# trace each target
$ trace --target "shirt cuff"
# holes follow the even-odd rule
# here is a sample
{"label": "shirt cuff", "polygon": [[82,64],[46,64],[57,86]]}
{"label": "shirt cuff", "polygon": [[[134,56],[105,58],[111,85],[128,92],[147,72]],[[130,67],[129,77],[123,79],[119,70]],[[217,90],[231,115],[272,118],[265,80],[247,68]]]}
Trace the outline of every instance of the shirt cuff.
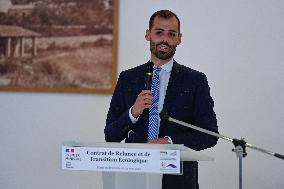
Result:
{"label": "shirt cuff", "polygon": [[136,118],[134,117],[131,112],[132,108],[132,106],[129,110],[129,116],[132,123],[133,124],[137,123],[139,118],[140,117]]}

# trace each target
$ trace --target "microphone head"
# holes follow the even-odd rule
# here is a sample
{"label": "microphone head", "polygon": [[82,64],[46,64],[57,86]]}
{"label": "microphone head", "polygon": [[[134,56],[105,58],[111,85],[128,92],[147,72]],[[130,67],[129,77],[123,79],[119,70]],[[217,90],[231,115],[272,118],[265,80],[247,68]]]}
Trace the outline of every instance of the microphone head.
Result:
{"label": "microphone head", "polygon": [[153,75],[153,66],[154,66],[153,62],[149,61],[147,64],[146,76],[147,75]]}
{"label": "microphone head", "polygon": [[151,90],[152,79],[153,73],[153,64],[154,66],[153,62],[149,61],[147,64],[145,79],[145,90]]}
{"label": "microphone head", "polygon": [[161,120],[161,122],[168,121],[170,116],[168,114],[166,110],[164,109],[163,108],[159,115]]}

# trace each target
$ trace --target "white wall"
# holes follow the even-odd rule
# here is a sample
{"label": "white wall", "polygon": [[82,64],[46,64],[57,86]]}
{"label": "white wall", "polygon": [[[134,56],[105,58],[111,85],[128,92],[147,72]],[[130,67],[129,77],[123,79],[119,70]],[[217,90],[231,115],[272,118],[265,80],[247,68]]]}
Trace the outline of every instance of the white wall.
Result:
{"label": "white wall", "polygon": [[[283,66],[284,58],[284,1],[280,0],[175,0],[120,0],[119,16],[119,39],[118,72],[143,63],[149,59],[149,48],[144,36],[150,15],[157,9],[170,9],[177,13],[182,23],[183,42],[177,49],[176,60],[180,63],[201,71],[207,74],[215,104],[220,132],[224,135],[240,138],[244,137],[248,142],[260,147],[284,154],[284,132],[283,126],[284,118],[284,84],[284,70]],[[90,142],[104,142],[103,130],[111,95],[36,93],[12,93],[0,92],[0,189],[47,189],[52,188],[85,189],[90,188],[101,189],[101,173],[76,171],[60,171],[60,149],[61,143],[67,141]],[[204,151],[215,158],[214,162],[201,163],[199,173],[200,188],[238,189],[238,161],[231,149],[233,145],[228,142],[220,140],[215,148]],[[283,174],[284,168],[284,161],[247,148],[248,155],[244,160],[244,188],[257,189],[264,189],[268,188],[279,189],[284,188]]]}

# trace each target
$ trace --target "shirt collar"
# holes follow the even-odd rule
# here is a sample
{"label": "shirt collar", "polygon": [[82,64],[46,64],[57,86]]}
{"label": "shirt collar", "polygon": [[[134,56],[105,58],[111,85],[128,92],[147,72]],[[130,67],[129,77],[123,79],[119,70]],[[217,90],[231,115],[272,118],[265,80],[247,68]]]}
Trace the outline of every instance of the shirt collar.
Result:
{"label": "shirt collar", "polygon": [[[173,66],[173,62],[174,62],[173,58],[171,59],[166,63],[161,66],[161,69],[169,73],[171,72]],[[156,67],[155,64],[154,67]]]}

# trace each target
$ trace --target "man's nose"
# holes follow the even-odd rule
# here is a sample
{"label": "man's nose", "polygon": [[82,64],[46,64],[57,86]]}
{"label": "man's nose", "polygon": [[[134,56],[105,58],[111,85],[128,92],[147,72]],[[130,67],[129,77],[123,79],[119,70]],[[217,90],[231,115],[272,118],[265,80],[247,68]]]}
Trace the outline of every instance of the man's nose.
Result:
{"label": "man's nose", "polygon": [[164,34],[162,37],[162,42],[164,42],[168,43],[169,38],[167,34]]}

